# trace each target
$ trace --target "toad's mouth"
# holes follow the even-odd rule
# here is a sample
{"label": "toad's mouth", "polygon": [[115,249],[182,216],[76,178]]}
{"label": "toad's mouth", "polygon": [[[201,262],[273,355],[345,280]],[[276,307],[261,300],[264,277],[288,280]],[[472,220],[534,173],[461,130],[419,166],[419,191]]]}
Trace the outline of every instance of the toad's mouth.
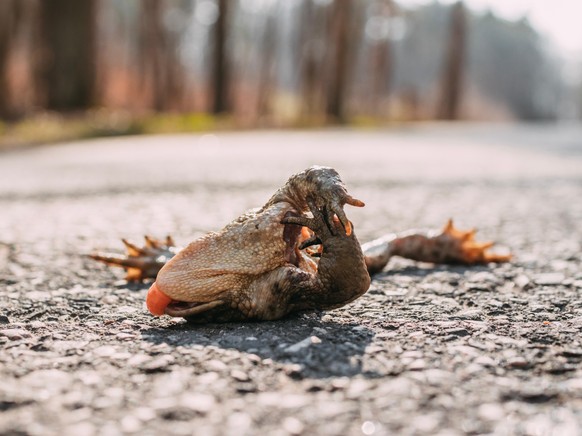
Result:
{"label": "toad's mouth", "polygon": [[225,303],[221,300],[215,300],[211,302],[186,302],[174,300],[172,299],[160,290],[156,282],[154,282],[149,289],[146,299],[146,306],[152,315],[159,316],[166,314],[175,317],[183,317],[197,314],[219,306]]}
{"label": "toad's mouth", "polygon": [[176,317],[184,317],[194,315],[222,305],[225,303],[221,300],[217,300],[210,302],[206,303],[194,302],[185,302],[172,300],[169,305],[165,308],[164,313],[171,316]]}

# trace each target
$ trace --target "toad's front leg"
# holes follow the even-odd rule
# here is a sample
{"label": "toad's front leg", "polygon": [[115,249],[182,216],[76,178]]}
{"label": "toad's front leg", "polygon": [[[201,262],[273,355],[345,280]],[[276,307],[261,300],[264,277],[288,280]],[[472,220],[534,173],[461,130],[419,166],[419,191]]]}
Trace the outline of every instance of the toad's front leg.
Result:
{"label": "toad's front leg", "polygon": [[[290,290],[289,310],[293,311],[314,309],[327,310],[343,306],[354,300],[365,293],[370,285],[370,279],[361,247],[353,231],[348,232],[340,223],[338,218],[327,219],[331,213],[324,207],[320,208],[313,201],[307,200],[314,218],[302,217],[287,217],[282,221],[287,224],[295,224],[310,228],[314,233],[314,237],[310,240],[303,242],[303,248],[310,243],[319,243],[323,247],[316,274],[299,271],[288,286]],[[350,222],[349,230],[353,228]]]}
{"label": "toad's front leg", "polygon": [[141,247],[134,244],[125,239],[121,239],[128,252],[124,255],[113,253],[94,253],[89,255],[90,258],[105,263],[106,265],[120,267],[126,270],[126,280],[129,282],[141,282],[146,279],[155,279],[160,270],[181,248],[177,247],[171,237],[167,236],[165,240],[159,240],[145,235],[145,244]]}

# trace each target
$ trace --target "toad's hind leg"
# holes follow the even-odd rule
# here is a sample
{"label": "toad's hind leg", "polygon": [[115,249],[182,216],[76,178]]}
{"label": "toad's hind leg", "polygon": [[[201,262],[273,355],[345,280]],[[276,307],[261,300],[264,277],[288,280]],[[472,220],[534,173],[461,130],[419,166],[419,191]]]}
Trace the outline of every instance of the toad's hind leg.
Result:
{"label": "toad's hind leg", "polygon": [[440,233],[411,231],[398,234],[392,234],[370,242],[362,246],[364,253],[367,267],[370,274],[378,273],[382,270],[392,256],[399,256],[418,261],[446,264],[461,264],[468,265],[483,264],[491,262],[508,262],[512,255],[491,253],[489,249],[495,244],[491,242],[479,242],[475,240],[476,230],[461,231],[455,227],[450,219]]}
{"label": "toad's hind leg", "polygon": [[125,278],[129,282],[141,282],[146,279],[155,279],[160,270],[180,249],[175,244],[172,238],[169,236],[164,240],[159,240],[145,235],[145,246],[139,247],[123,238],[122,240],[128,252],[124,255],[109,253],[95,253],[88,256],[91,258],[111,266],[117,266],[125,269],[127,273]]}

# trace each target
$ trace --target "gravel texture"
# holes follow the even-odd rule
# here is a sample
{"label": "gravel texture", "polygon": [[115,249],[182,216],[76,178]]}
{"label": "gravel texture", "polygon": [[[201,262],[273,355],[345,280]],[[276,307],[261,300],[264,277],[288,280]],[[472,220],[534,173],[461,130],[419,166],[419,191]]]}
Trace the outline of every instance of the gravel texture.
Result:
{"label": "gravel texture", "polygon": [[[384,132],[269,132],[219,135],[127,138],[43,147],[2,154],[0,167],[0,434],[31,435],[197,434],[204,435],[305,435],[464,434],[573,435],[582,434],[582,129],[574,127],[428,126]],[[164,236],[170,232],[181,244],[223,225],[250,207],[261,205],[293,173],[315,163],[336,167],[353,195],[366,201],[365,209],[347,209],[362,241],[407,228],[439,227],[451,216],[461,228],[478,226],[481,239],[494,239],[516,255],[513,263],[469,268],[427,265],[393,258],[385,272],[375,277],[367,294],[347,307],[326,313],[308,313],[273,322],[192,326],[181,320],[149,316],[143,304],[147,286],[127,285],[121,271],[109,270],[81,256],[95,249],[121,248],[119,237]]]}

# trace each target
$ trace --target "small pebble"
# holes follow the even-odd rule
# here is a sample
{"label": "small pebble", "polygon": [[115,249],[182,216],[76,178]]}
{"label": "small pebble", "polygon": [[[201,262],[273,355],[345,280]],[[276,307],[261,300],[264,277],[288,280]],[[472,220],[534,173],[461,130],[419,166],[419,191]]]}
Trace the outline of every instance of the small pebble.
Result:
{"label": "small pebble", "polygon": [[528,361],[522,357],[518,356],[511,358],[507,360],[507,366],[511,368],[522,369],[527,368],[529,365]]}
{"label": "small pebble", "polygon": [[249,376],[244,372],[239,370],[232,370],[230,374],[232,378],[238,381],[245,382],[249,380]]}
{"label": "small pebble", "polygon": [[213,395],[201,393],[185,393],[180,397],[179,404],[184,407],[188,408],[197,412],[205,414],[209,412],[214,408],[216,401]]}
{"label": "small pebble", "polygon": [[311,336],[297,343],[285,348],[284,351],[287,353],[293,354],[298,353],[303,351],[312,345],[321,343],[321,339],[316,336]]}
{"label": "small pebble", "polygon": [[301,434],[304,430],[304,424],[298,419],[294,417],[286,417],[283,421],[282,423],[283,429],[289,433],[289,434],[296,435]]}
{"label": "small pebble", "polygon": [[505,413],[501,405],[493,403],[486,403],[479,406],[478,411],[479,418],[489,421],[497,421],[503,418]]}
{"label": "small pebble", "polygon": [[535,280],[536,284],[543,286],[554,286],[562,284],[565,279],[565,275],[562,273],[545,273],[543,274],[539,274],[535,276]]}
{"label": "small pebble", "polygon": [[211,371],[221,372],[226,370],[228,369],[227,365],[223,362],[218,360],[213,359],[206,362],[205,366]]}
{"label": "small pebble", "polygon": [[30,338],[31,336],[30,332],[26,330],[22,329],[3,329],[5,330],[0,330],[0,336],[3,336],[12,341],[20,340],[26,338]]}
{"label": "small pebble", "polygon": [[470,333],[467,329],[461,328],[451,328],[453,329],[449,329],[445,330],[446,333],[450,335],[459,336],[466,336],[470,335]]}
{"label": "small pebble", "polygon": [[140,364],[140,369],[146,372],[154,372],[166,370],[168,366],[174,363],[175,359],[172,355],[163,355],[141,365]]}
{"label": "small pebble", "polygon": [[107,345],[103,345],[93,350],[94,354],[100,357],[109,357],[116,353],[117,351],[116,347]]}

